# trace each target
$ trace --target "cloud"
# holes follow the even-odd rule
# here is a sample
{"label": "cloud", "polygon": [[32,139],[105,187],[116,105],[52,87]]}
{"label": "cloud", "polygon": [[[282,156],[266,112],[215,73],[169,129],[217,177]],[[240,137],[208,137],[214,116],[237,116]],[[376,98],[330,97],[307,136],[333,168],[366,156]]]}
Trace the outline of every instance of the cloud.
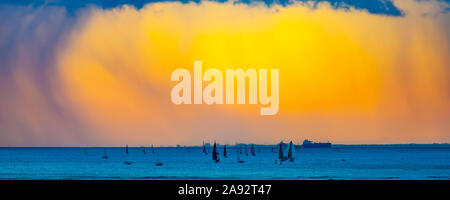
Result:
{"label": "cloud", "polygon": [[[300,140],[304,138],[328,139],[339,143],[380,143],[449,141],[449,45],[448,15],[444,14],[431,18],[423,17],[422,12],[437,12],[434,2],[395,2],[407,14],[401,18],[374,15],[358,10],[343,11],[334,9],[332,5],[320,4],[313,10],[309,6],[299,3],[284,7],[211,2],[193,3],[153,3],[138,9],[126,5],[107,10],[92,6],[74,15],[68,14],[65,8],[57,6],[2,6],[2,15],[12,20],[3,24],[0,34],[1,68],[1,91],[0,104],[1,146],[26,145],[121,145],[125,143],[136,145],[155,144],[196,144],[207,139],[230,143],[239,141],[269,143],[285,139]],[[192,69],[194,60],[202,60],[205,68],[267,68],[276,67],[280,69],[280,113],[272,117],[261,117],[258,113],[260,106],[238,105],[189,105],[175,106],[170,101],[170,90],[175,83],[170,82],[170,74],[177,67]]]}
{"label": "cloud", "polygon": [[75,133],[79,128],[75,118],[61,106],[54,91],[54,75],[53,70],[56,53],[61,42],[71,29],[72,25],[76,22],[75,18],[68,17],[65,9],[58,7],[42,7],[34,8],[28,7],[0,6],[1,18],[6,20],[1,20],[0,43],[0,78],[1,82],[0,87],[1,91],[0,104],[1,109],[0,118],[1,135],[2,145],[15,145],[39,143],[45,145],[64,144],[65,139],[75,141],[83,133]]}
{"label": "cloud", "polygon": [[[237,0],[233,3],[240,4],[254,5],[263,4],[269,6],[284,6],[293,5],[299,3],[304,3],[304,5],[311,5],[315,8],[319,5],[324,3],[330,5],[334,9],[343,9],[348,10],[353,9],[360,10],[364,10],[372,14],[377,14],[391,16],[402,16],[403,12],[399,8],[394,5],[393,1],[389,0],[366,0],[362,1],[346,0]],[[2,0],[1,3],[12,5],[31,6],[39,7],[42,6],[60,6],[65,8],[70,12],[76,12],[77,10],[84,9],[87,7],[93,6],[104,9],[110,9],[119,7],[125,5],[133,6],[138,9],[143,8],[146,4],[153,3],[168,3],[172,2],[189,3],[195,3],[199,4],[203,2],[210,2],[227,3],[230,1],[224,0],[210,0],[212,1],[204,0],[205,1],[199,0],[135,0],[131,1],[127,0],[110,0],[106,1],[96,0],[71,1],[67,0],[24,0],[20,1]]]}

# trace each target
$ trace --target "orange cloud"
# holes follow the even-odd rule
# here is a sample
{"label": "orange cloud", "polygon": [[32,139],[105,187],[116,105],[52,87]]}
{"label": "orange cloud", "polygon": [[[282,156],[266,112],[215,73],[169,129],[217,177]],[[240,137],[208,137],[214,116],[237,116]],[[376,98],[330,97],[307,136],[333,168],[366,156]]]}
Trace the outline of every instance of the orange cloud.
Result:
{"label": "orange cloud", "polygon": [[[432,2],[401,1],[395,3],[406,12],[405,17],[386,17],[355,10],[345,11],[332,9],[326,3],[313,10],[303,3],[285,7],[276,6],[269,8],[263,6],[226,3],[203,2],[199,4],[163,3],[149,4],[140,10],[127,6],[108,10],[94,9],[80,21],[57,53],[54,71],[55,78],[55,92],[65,101],[60,103],[77,119],[88,137],[84,143],[99,145],[121,145],[125,143],[136,145],[155,144],[197,144],[203,140],[214,139],[225,143],[244,142],[273,143],[283,139],[301,140],[305,138],[327,139],[339,143],[393,143],[416,142],[448,142],[450,125],[449,76],[449,14],[437,14],[429,18],[422,13],[436,12],[437,6]],[[182,67],[193,70],[193,60],[202,60],[204,70],[211,68],[280,68],[280,112],[275,116],[262,116],[258,115],[260,106],[240,105],[173,105],[170,100],[170,90],[176,83],[170,82],[170,75],[174,69]]]}

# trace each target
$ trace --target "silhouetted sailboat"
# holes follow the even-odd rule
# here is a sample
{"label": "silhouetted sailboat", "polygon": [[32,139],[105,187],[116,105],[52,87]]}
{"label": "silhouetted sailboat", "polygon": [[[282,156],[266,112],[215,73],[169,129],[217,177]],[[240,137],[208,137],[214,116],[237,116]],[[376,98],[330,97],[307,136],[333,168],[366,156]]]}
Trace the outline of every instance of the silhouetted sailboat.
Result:
{"label": "silhouetted sailboat", "polygon": [[106,152],[106,148],[104,148],[104,153],[102,157],[102,159],[108,159],[109,157]]}
{"label": "silhouetted sailboat", "polygon": [[250,149],[250,153],[254,156],[255,156],[254,144],[253,146],[253,143]]}
{"label": "silhouetted sailboat", "polygon": [[279,156],[278,157],[280,161],[282,161],[286,160],[286,159],[283,154],[283,149],[282,145],[283,147],[283,142],[280,142],[279,147]]}
{"label": "silhouetted sailboat", "polygon": [[293,143],[292,142],[291,140],[288,146],[288,151],[287,160],[288,158],[290,162],[293,162],[294,160],[294,156],[295,148]]}
{"label": "silhouetted sailboat", "polygon": [[240,159],[240,154],[237,154],[237,162],[240,163],[244,163],[244,161]]}
{"label": "silhouetted sailboat", "polygon": [[208,153],[206,149],[206,147],[203,141],[203,153],[207,155]]}
{"label": "silhouetted sailboat", "polygon": [[224,145],[224,155],[225,159],[227,156],[227,152],[226,145]]}
{"label": "silhouetted sailboat", "polygon": [[219,158],[218,157],[219,153],[217,151],[216,146],[216,142],[214,142],[212,159],[216,162],[219,162]]}
{"label": "silhouetted sailboat", "polygon": [[[128,145],[126,145],[126,147],[125,151],[127,155],[130,154],[129,153],[128,149]],[[129,165],[133,164],[129,161],[125,161],[124,164]],[[127,156],[127,157],[128,157],[128,156]]]}
{"label": "silhouetted sailboat", "polygon": [[[156,155],[157,162],[154,164],[157,166],[161,166],[164,164],[160,161],[159,156],[159,155],[161,151],[159,151]],[[154,147],[153,149],[153,143],[151,147],[152,147],[152,153],[154,153],[154,149],[153,151]]]}

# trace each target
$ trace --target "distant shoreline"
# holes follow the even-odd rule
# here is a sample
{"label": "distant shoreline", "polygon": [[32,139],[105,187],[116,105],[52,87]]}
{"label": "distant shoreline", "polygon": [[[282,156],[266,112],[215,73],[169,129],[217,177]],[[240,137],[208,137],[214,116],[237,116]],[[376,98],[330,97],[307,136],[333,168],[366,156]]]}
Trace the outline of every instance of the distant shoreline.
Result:
{"label": "distant shoreline", "polygon": [[[411,143],[407,144],[332,144],[332,148],[381,148],[385,147],[396,148],[450,148],[450,143],[440,143],[424,144]],[[124,148],[125,145],[121,146],[1,146],[0,148]],[[251,145],[253,144],[255,148],[266,148],[275,147],[279,144],[259,144],[249,143],[247,144],[241,143],[232,145],[226,144],[227,146],[232,148],[235,147],[239,147],[239,145]],[[156,146],[155,144],[154,148],[198,148],[202,147],[201,145],[185,146],[179,145],[181,146]],[[149,145],[136,145],[138,146],[129,145],[129,148],[141,148],[143,147],[148,148],[152,147]],[[294,146],[302,148],[302,145],[296,145]],[[225,145],[218,144],[219,148],[220,147]],[[209,144],[205,146],[210,147]],[[323,148],[318,148],[321,149]]]}
{"label": "distant shoreline", "polygon": [[449,147],[450,149],[450,144],[448,143],[443,143],[425,144],[421,144],[411,143],[409,144],[336,144],[332,146],[335,147],[400,147],[398,148],[405,147],[422,147],[426,148],[435,147]]}

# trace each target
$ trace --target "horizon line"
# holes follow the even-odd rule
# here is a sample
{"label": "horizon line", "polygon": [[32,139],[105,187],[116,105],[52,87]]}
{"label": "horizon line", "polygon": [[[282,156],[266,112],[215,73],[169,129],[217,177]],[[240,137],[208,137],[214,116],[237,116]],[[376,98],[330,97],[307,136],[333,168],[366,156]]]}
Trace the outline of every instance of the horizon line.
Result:
{"label": "horizon line", "polygon": [[[120,146],[94,146],[90,145],[84,146],[0,146],[0,148],[108,148],[106,147],[113,148],[125,148],[126,145],[130,148],[152,147],[152,145],[132,145],[125,144]],[[436,145],[437,146],[447,145],[450,146],[450,143],[446,142],[441,143],[398,143],[376,144],[332,144],[332,148],[334,146],[421,146],[425,145],[430,146]],[[178,144],[180,145],[153,145],[154,148],[174,148],[195,147],[202,147],[202,145],[184,145]],[[229,146],[247,145],[268,146],[276,146],[280,143],[270,144],[245,143],[227,144],[223,144],[217,143],[217,145],[222,146],[226,145]],[[300,146],[304,146],[301,144],[295,144],[293,145]],[[211,143],[204,143],[207,144],[211,145]],[[286,144],[288,143],[283,142]]]}

